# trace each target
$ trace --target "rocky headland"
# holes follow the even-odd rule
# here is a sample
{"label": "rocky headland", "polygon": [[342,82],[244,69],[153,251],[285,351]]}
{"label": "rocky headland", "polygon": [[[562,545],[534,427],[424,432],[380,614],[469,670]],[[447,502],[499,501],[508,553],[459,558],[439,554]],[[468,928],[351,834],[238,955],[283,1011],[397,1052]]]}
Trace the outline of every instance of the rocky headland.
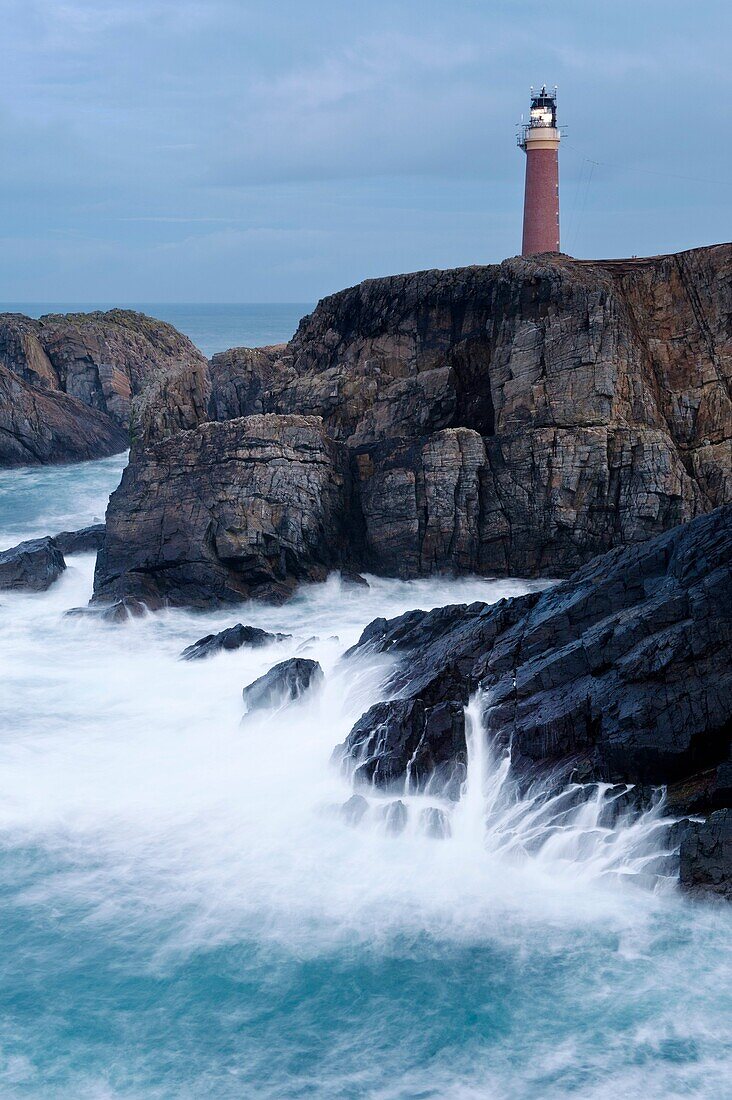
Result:
{"label": "rocky headland", "polygon": [[[77,448],[106,453],[131,436],[131,460],[109,505],[104,528],[87,537],[98,550],[93,602],[97,613],[118,620],[166,605],[211,608],[250,599],[287,600],[299,583],[367,571],[408,579],[442,572],[570,578],[550,589],[498,604],[449,607],[370,624],[355,652],[387,652],[399,658],[382,700],[364,714],[335,754],[359,787],[438,791],[447,801],[459,797],[466,766],[465,704],[479,691],[485,726],[494,744],[510,748],[513,770],[522,784],[550,774],[557,782],[633,784],[632,794],[619,786],[615,803],[642,806],[664,785],[667,811],[687,822],[679,833],[681,878],[688,890],[731,893],[730,736],[732,726],[732,245],[640,260],[583,262],[552,254],[495,265],[371,280],[323,300],[285,346],[231,349],[206,363],[185,338],[146,318],[118,311],[84,318],[0,319],[0,388],[8,377],[16,405],[3,408],[6,462],[69,460],[70,445],[39,402],[54,401],[65,429],[75,420]],[[285,668],[278,666],[244,693],[282,700]],[[227,632],[202,639],[202,651],[230,647]],[[19,548],[7,570],[26,569],[27,548]],[[347,813],[361,813],[363,798],[356,793]]]}
{"label": "rocky headland", "polygon": [[251,596],[282,598],[299,582],[340,567],[411,578],[441,571],[566,576],[600,552],[645,540],[732,500],[732,246],[722,245],[676,255],[631,261],[576,261],[561,255],[509,260],[497,265],[372,280],[323,300],[286,346],[234,350],[212,358],[207,377],[182,365],[136,402],[137,428],[129,467],[110,504],[95,589],[98,600],[132,596],[156,604],[215,605]]}

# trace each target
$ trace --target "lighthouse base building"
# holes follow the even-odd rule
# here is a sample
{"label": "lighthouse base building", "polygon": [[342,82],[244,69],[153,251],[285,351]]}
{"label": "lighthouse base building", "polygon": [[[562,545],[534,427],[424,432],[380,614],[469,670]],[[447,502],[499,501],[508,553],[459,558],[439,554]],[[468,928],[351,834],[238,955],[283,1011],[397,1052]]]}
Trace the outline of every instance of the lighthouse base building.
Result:
{"label": "lighthouse base building", "polygon": [[526,155],[526,167],[522,251],[524,256],[544,252],[558,252],[560,248],[559,207],[559,177],[558,156],[560,132],[557,126],[556,103],[556,89],[550,93],[543,87],[537,95],[532,91],[529,123],[521,125],[518,136],[518,143]]}

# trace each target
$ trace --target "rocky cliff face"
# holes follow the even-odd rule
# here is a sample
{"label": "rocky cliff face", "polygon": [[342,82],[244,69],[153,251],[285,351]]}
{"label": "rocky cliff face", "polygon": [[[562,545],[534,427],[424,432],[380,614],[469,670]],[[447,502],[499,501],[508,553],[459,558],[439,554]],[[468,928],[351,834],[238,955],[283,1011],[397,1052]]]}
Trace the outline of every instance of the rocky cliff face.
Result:
{"label": "rocky cliff face", "polygon": [[131,311],[115,310],[104,313],[49,315],[36,321],[19,314],[0,314],[0,384],[5,399],[0,406],[0,465],[73,461],[114,453],[127,446],[132,398],[162,378],[182,372],[187,376],[207,375],[206,361],[190,342],[171,326]]}
{"label": "rocky cliff face", "polygon": [[[140,441],[132,456],[136,480],[145,479],[158,528],[173,514],[182,530],[190,520],[166,484],[197,446],[179,427],[207,438],[221,466],[237,461],[237,419],[260,415],[322,417],[322,438],[338,445],[349,463],[352,489],[341,501],[350,510],[338,516],[337,558],[353,567],[408,577],[441,570],[567,575],[601,551],[644,540],[732,499],[732,246],[726,245],[637,261],[575,261],[565,257],[513,259],[498,266],[423,273],[371,281],[323,300],[286,347],[232,350],[211,360],[210,381],[197,370],[179,369],[172,385],[140,413]],[[117,543],[115,531],[125,526],[130,536],[139,504],[131,477],[110,504],[109,554],[117,590],[140,595],[140,564],[155,559],[160,577],[168,562],[165,549],[131,537]],[[185,558],[174,558],[178,575],[207,555],[192,520]],[[250,501],[241,496],[230,521],[240,530],[250,525]],[[165,435],[173,439],[161,464],[156,443]],[[185,600],[185,595],[166,584],[165,598]],[[228,422],[229,430],[217,432],[205,420]],[[112,579],[101,570],[97,582],[102,593]],[[344,530],[350,534],[343,552],[339,541]],[[291,507],[300,508],[293,482]],[[245,595],[240,576],[233,590]]]}
{"label": "rocky cliff face", "polygon": [[195,431],[185,431],[145,444],[144,459],[131,462],[109,504],[104,545],[97,559],[95,594],[99,601],[135,595],[153,608],[165,603],[205,606],[237,602],[249,596],[279,599],[289,596],[298,580],[321,580],[349,554],[347,518],[352,513],[350,469],[346,447],[329,439],[318,417],[257,415],[221,423],[206,423]]}

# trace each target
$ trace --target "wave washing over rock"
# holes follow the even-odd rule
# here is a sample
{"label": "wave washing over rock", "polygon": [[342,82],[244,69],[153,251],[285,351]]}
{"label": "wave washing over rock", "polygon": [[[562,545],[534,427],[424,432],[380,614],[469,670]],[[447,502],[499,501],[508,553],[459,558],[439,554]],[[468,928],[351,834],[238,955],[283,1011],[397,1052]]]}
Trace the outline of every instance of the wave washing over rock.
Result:
{"label": "wave washing over rock", "polygon": [[[346,585],[335,575],[324,584],[306,585],[286,604],[245,603],[235,611],[242,623],[282,637],[267,647],[241,646],[192,663],[179,658],[186,646],[233,625],[232,612],[171,609],[116,624],[64,615],[91,593],[93,554],[66,552],[66,571],[45,593],[3,592],[0,655],[6,689],[0,698],[0,781],[0,877],[5,905],[0,931],[0,1092],[24,1096],[342,1097],[610,1097],[619,1091],[654,1098],[723,1096],[732,1066],[732,1050],[723,1030],[729,975],[725,955],[731,920],[728,908],[690,902],[676,889],[679,837],[661,789],[639,802],[627,786],[591,777],[534,776],[529,783],[492,724],[491,685],[466,695],[463,768],[456,799],[405,776],[392,789],[353,785],[330,756],[365,712],[390,695],[401,653],[354,647],[369,623],[433,621],[412,607],[485,607],[485,615],[569,598],[542,582],[439,577],[406,581],[369,576],[369,587]],[[86,527],[97,517],[120,468],[107,461],[76,468],[77,513],[62,468],[0,476],[0,543],[47,534],[51,509],[56,530]],[[300,700],[244,714],[241,690],[284,659],[318,660],[324,680]]]}

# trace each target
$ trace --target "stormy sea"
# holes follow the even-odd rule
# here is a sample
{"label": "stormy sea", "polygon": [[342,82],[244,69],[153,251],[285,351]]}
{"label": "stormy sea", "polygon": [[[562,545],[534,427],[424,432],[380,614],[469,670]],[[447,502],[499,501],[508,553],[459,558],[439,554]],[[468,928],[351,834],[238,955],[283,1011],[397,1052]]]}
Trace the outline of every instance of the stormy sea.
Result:
{"label": "stormy sea", "polygon": [[[574,791],[518,790],[504,756],[484,737],[477,700],[468,707],[469,761],[461,798],[452,806],[405,788],[406,819],[390,829],[382,795],[368,794],[368,811],[356,824],[339,810],[353,791],[331,754],[366,708],[382,697],[388,657],[341,658],[371,620],[409,610],[517,595],[546,583],[475,578],[402,581],[368,576],[370,588],[347,588],[336,574],[279,607],[258,604],[207,614],[170,610],[117,624],[63,615],[91,597],[94,556],[76,553],[59,581],[44,593],[3,593],[0,609],[0,1096],[102,1098],[374,1098],[380,1100],[724,1097],[732,1080],[732,1038],[722,1024],[730,1012],[732,920],[726,908],[688,902],[674,884],[673,832],[657,806],[639,816],[607,815],[608,790],[596,784]],[[100,521],[127,459],[120,455],[86,464],[0,471],[0,547]],[[189,307],[190,318],[167,317],[209,353],[232,344],[273,343],[288,337],[304,307]],[[241,690],[275,662],[297,654],[317,658],[326,673],[322,689],[289,708],[243,715]],[[186,645],[238,621],[292,636],[272,647],[224,652],[207,661],[181,662]],[[425,826],[432,808],[444,811],[442,835]],[[260,319],[233,317],[233,308],[260,310]]]}

